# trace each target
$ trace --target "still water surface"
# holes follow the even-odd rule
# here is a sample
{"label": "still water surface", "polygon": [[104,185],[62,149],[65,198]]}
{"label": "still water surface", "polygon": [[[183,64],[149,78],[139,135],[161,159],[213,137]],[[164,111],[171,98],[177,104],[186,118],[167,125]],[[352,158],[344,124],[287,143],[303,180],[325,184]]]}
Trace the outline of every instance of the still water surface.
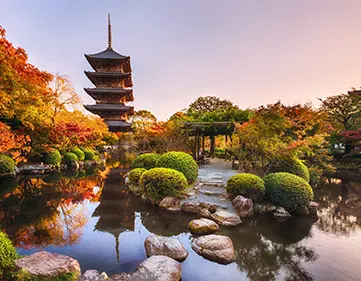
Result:
{"label": "still water surface", "polygon": [[318,220],[302,217],[293,218],[281,224],[268,217],[249,220],[234,228],[221,227],[219,234],[228,235],[233,241],[237,254],[237,261],[229,265],[221,265],[204,259],[192,250],[190,244],[192,237],[187,228],[187,224],[195,216],[181,213],[173,214],[145,204],[127,192],[124,186],[124,169],[108,169],[89,176],[81,173],[55,174],[42,178],[4,179],[0,181],[0,227],[6,231],[18,249],[19,254],[24,255],[43,250],[72,256],[80,262],[82,270],[95,269],[110,274],[133,271],[139,263],[146,259],[144,244],[145,238],[152,234],[177,237],[189,251],[189,257],[182,263],[183,281],[284,280],[361,280],[361,183],[346,181],[333,181],[315,189],[315,200],[321,203]]}

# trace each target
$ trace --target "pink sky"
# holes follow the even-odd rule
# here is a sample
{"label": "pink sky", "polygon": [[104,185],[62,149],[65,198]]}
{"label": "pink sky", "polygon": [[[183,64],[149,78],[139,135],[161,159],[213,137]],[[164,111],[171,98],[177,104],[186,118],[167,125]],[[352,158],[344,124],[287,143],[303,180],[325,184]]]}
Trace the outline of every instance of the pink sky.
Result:
{"label": "pink sky", "polygon": [[199,96],[214,95],[231,100],[242,108],[255,107],[280,100],[287,104],[311,101],[317,103],[317,98],[346,92],[351,87],[361,87],[361,1],[357,0],[302,0],[298,1],[282,0],[230,0],[226,1],[194,0],[173,1],[165,0],[147,0],[67,1],[16,0],[3,3],[0,12],[0,24],[7,29],[9,41],[26,49],[32,62],[42,69],[51,72],[69,75],[84,103],[93,103],[92,99],[83,92],[83,87],[92,86],[82,71],[91,69],[82,54],[102,51],[107,46],[107,13],[112,13],[113,31],[113,46],[116,51],[131,56],[136,110],[145,109],[152,111],[159,119],[165,120],[173,113],[186,107]]}

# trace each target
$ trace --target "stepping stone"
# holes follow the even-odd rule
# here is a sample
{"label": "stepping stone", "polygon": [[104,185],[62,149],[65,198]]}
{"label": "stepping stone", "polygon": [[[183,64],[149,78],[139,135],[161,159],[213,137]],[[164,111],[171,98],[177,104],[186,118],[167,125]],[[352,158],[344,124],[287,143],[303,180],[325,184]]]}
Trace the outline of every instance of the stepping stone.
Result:
{"label": "stepping stone", "polygon": [[207,235],[196,238],[192,241],[192,249],[197,253],[207,259],[213,261],[223,264],[229,264],[235,260],[235,256],[233,244],[231,239],[226,236],[218,235],[210,234],[212,235]]}
{"label": "stepping stone", "polygon": [[144,243],[147,256],[161,255],[170,257],[176,260],[181,261],[185,260],[188,255],[188,251],[184,247],[178,239],[166,237],[158,236],[153,236],[147,237]]}
{"label": "stepping stone", "polygon": [[216,232],[219,228],[218,224],[217,224],[213,221],[209,219],[203,218],[199,219],[196,219],[189,222],[188,227],[191,233],[194,234],[201,235],[210,234]]}
{"label": "stepping stone", "polygon": [[156,255],[150,257],[139,265],[134,273],[130,275],[129,280],[134,281],[177,281],[181,280],[182,271],[180,263],[173,259],[169,257],[160,255]]}
{"label": "stepping stone", "polygon": [[217,222],[218,224],[226,226],[236,226],[242,222],[239,216],[235,213],[224,210],[219,210],[219,209],[214,213],[212,214],[211,218]]}
{"label": "stepping stone", "polygon": [[165,209],[169,211],[181,211],[180,204],[180,200],[178,198],[174,197],[166,197],[160,202],[159,207]]}

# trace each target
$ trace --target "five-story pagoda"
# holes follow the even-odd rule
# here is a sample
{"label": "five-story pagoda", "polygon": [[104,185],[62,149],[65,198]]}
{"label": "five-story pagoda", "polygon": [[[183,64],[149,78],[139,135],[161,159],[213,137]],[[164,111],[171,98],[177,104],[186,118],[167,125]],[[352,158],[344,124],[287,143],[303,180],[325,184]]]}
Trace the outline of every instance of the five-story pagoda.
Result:
{"label": "five-story pagoda", "polygon": [[90,71],[85,71],[85,74],[95,86],[95,88],[83,88],[97,103],[93,105],[83,105],[87,110],[98,115],[105,120],[109,128],[109,130],[115,132],[126,131],[130,129],[131,125],[128,121],[128,118],[134,114],[134,108],[125,104],[134,100],[133,96],[130,59],[130,56],[124,56],[114,51],[112,47],[112,35],[111,30],[110,15],[108,15],[108,48],[100,53],[85,55],[86,59],[94,70],[94,72]]}

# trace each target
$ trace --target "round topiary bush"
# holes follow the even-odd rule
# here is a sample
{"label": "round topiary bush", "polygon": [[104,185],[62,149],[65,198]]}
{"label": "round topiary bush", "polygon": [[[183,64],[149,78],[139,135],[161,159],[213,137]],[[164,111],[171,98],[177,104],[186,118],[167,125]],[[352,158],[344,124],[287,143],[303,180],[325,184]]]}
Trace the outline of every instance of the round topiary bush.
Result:
{"label": "round topiary bush", "polygon": [[85,157],[85,153],[79,148],[76,147],[72,149],[71,152],[75,154],[76,154],[76,157],[77,155],[79,161],[84,161]]}
{"label": "round topiary bush", "polygon": [[157,167],[161,167],[170,168],[178,171],[183,173],[189,183],[193,182],[197,179],[198,175],[198,166],[192,156],[186,153],[182,152],[169,152],[164,154],[158,159],[158,160],[156,164]]}
{"label": "round topiary bush", "polygon": [[313,199],[313,191],[310,185],[302,178],[298,176],[289,173],[283,172],[277,173],[271,173],[264,177],[266,195],[270,200],[275,205],[283,207],[287,210],[292,212],[300,208],[307,206],[309,202]]}
{"label": "round topiary bush", "polygon": [[310,174],[308,169],[306,165],[300,160],[296,158],[284,161],[277,165],[272,169],[272,172],[285,172],[293,174],[298,176],[302,178],[308,182],[310,182]]}
{"label": "round topiary bush", "polygon": [[233,176],[228,180],[226,188],[227,192],[235,196],[242,195],[255,201],[261,201],[265,193],[265,189],[264,182],[261,178],[256,175],[247,173],[241,173]]}
{"label": "round topiary bush", "polygon": [[145,171],[147,171],[147,169],[143,168],[136,168],[132,170],[128,173],[128,175],[129,183],[131,184],[138,185],[139,183],[140,178]]}
{"label": "round topiary bush", "polygon": [[11,241],[4,232],[0,232],[0,277],[2,277],[7,273],[11,271],[15,265],[15,261],[18,257],[16,250]]}
{"label": "round topiary bush", "polygon": [[46,164],[55,165],[59,165],[61,162],[61,156],[60,152],[56,149],[52,148],[48,148],[43,154],[43,158],[42,158],[44,163]]}
{"label": "round topiary bush", "polygon": [[161,156],[161,155],[154,153],[147,153],[139,155],[133,160],[131,167],[134,169],[135,168],[140,168],[151,169],[156,167],[156,163],[157,161]]}
{"label": "round topiary bush", "polygon": [[66,152],[63,157],[64,162],[69,166],[70,166],[77,161],[78,161],[78,158],[76,154],[71,152]]}
{"label": "round topiary bush", "polygon": [[145,194],[157,202],[168,196],[176,197],[180,195],[182,191],[188,187],[187,178],[180,172],[172,169],[166,168],[153,168],[143,173],[140,179],[140,185],[141,189],[145,192]]}
{"label": "round topiary bush", "polygon": [[0,174],[5,174],[14,172],[15,166],[14,160],[10,157],[4,154],[0,154]]}
{"label": "round topiary bush", "polygon": [[84,159],[85,160],[93,160],[95,156],[95,152],[92,149],[88,148],[82,148],[82,152],[83,151],[85,156]]}

